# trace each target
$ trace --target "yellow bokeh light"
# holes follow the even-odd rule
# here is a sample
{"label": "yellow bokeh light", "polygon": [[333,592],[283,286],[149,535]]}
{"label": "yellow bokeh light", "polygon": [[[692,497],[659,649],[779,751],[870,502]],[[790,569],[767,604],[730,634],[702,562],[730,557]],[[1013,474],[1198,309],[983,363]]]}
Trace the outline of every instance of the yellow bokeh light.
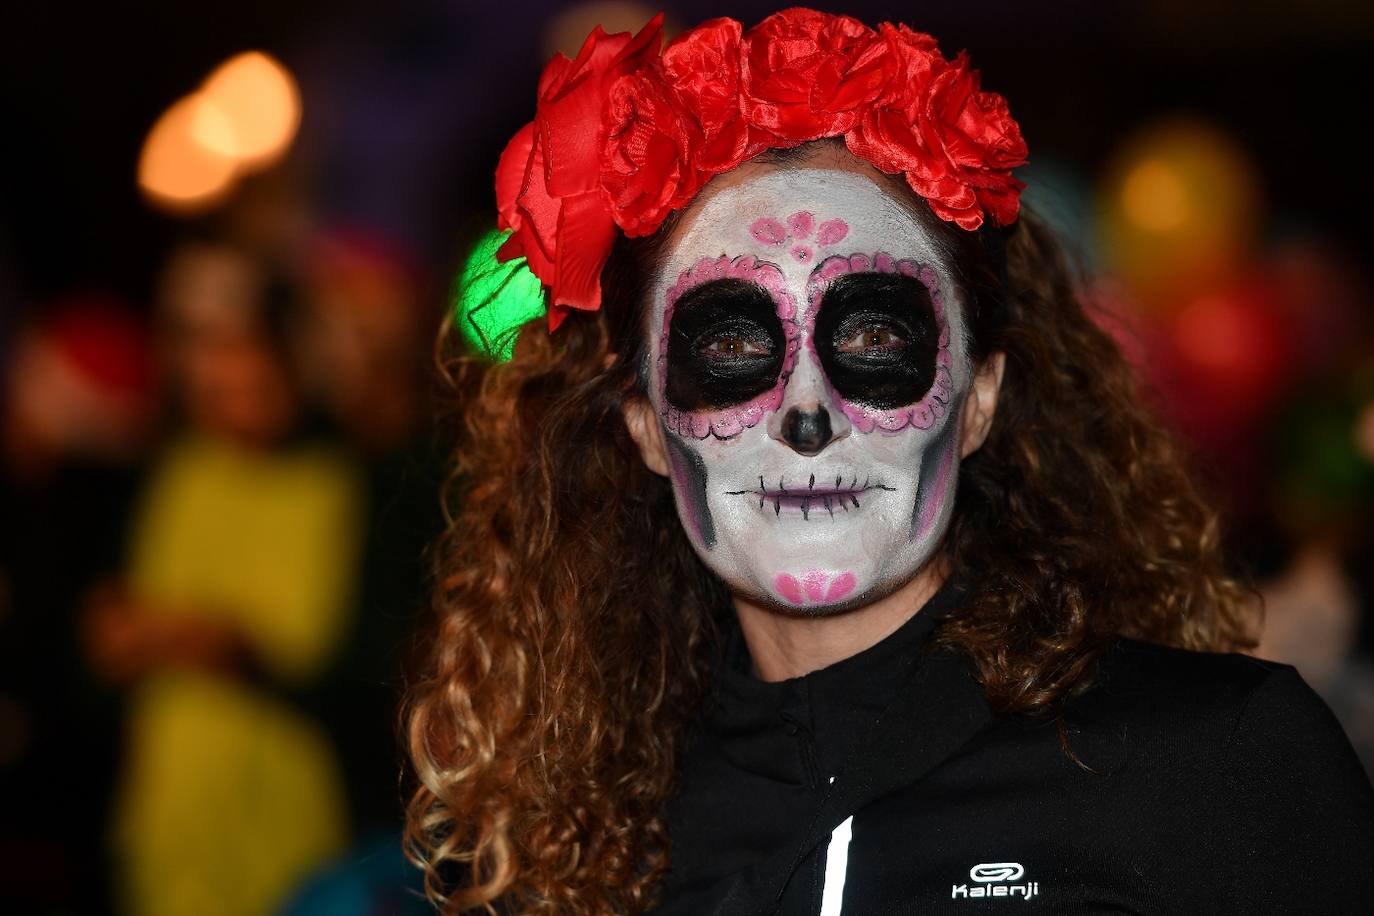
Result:
{"label": "yellow bokeh light", "polygon": [[246,166],[261,166],[276,159],[289,147],[299,125],[301,114],[300,96],[295,81],[285,67],[268,55],[257,51],[239,54],[222,64],[206,80],[201,91],[224,116],[227,130],[217,129],[211,124],[197,139],[214,151],[237,159]]}
{"label": "yellow bokeh light", "polygon": [[1194,296],[1233,279],[1248,263],[1262,218],[1262,187],[1244,146],[1217,126],[1190,116],[1176,116],[1146,125],[1125,139],[1104,172],[1099,207],[1104,257],[1112,272],[1146,308],[1174,312]]}
{"label": "yellow bokeh light", "polygon": [[155,124],[143,146],[138,166],[138,185],[153,201],[167,209],[182,212],[192,212],[205,209],[218,202],[231,187],[237,171],[236,160],[202,144],[198,135],[223,116],[200,93],[185,97],[169,108]]}
{"label": "yellow bokeh light", "polygon": [[1189,218],[1192,208],[1186,185],[1180,175],[1166,163],[1155,158],[1141,163],[1125,179],[1122,189],[1122,205],[1127,217],[1142,229],[1155,232],[1169,232],[1182,226]]}

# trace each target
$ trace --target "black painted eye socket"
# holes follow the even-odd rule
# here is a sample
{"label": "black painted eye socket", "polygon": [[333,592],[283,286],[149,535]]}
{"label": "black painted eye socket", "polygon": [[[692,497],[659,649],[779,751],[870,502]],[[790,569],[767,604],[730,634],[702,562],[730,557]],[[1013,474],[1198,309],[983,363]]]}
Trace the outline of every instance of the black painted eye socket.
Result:
{"label": "black painted eye socket", "polygon": [[928,289],[919,280],[902,274],[864,273],[843,275],[826,291],[816,318],[815,337],[817,351],[830,382],[844,398],[878,409],[888,410],[918,402],[933,385],[939,333]]}
{"label": "black painted eye socket", "polygon": [[772,297],[761,287],[744,279],[725,279],[706,282],[685,293],[674,305],[668,336],[666,398],[679,410],[715,409],[745,402],[773,387],[781,370],[787,342]]}

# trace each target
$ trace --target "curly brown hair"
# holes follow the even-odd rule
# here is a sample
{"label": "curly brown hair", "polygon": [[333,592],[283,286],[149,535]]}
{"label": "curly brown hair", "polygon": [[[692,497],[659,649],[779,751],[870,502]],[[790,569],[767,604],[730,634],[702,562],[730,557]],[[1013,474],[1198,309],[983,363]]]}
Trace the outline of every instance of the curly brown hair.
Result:
{"label": "curly brown hair", "polygon": [[[670,484],[646,469],[621,417],[627,398],[644,398],[643,288],[668,225],[655,238],[619,242],[604,275],[604,310],[573,315],[554,336],[536,322],[521,330],[512,360],[501,365],[458,354],[448,364],[465,433],[456,454],[451,520],[437,552],[436,629],[426,669],[410,693],[408,743],[419,782],[409,805],[407,848],[425,870],[427,892],[444,910],[630,914],[648,908],[669,859],[662,808],[674,785],[683,735],[711,675],[716,636],[731,608],[724,587],[699,561],[675,516]],[[1144,404],[1128,363],[1081,303],[1057,241],[1028,213],[1005,238],[993,231],[965,232],[934,218],[919,200],[908,203],[952,253],[970,322],[975,360],[1000,351],[1007,359],[995,421],[986,443],[963,463],[942,559],[975,589],[935,639],[967,656],[994,710],[1003,715],[1047,710],[1090,683],[1095,662],[1119,634],[1194,649],[1230,649],[1251,644],[1248,596],[1223,570],[1217,518],[1190,481],[1174,442]]]}

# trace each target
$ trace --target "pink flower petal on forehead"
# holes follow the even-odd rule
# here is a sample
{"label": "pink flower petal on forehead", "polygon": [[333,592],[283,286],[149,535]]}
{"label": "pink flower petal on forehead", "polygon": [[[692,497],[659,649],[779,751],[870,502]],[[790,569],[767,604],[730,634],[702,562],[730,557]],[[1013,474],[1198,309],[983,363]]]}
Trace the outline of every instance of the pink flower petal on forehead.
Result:
{"label": "pink flower petal on forehead", "polygon": [[847,223],[842,219],[832,219],[822,223],[818,229],[817,241],[820,246],[827,246],[837,244],[847,237],[849,230]]}
{"label": "pink flower petal on forehead", "polygon": [[804,245],[797,245],[792,248],[790,253],[793,258],[799,262],[804,263],[809,263],[813,260],[814,256],[811,248]]}
{"label": "pink flower petal on forehead", "polygon": [[781,305],[783,310],[780,315],[785,321],[795,316],[795,305],[792,301],[792,297],[787,290],[785,279],[781,271],[777,266],[770,264],[756,266],[747,276],[770,292]]}
{"label": "pink flower petal on forehead", "polygon": [[848,271],[849,267],[848,261],[844,256],[834,255],[825,259],[817,269],[816,274],[821,280],[827,281],[832,280]]}
{"label": "pink flower petal on forehead", "polygon": [[782,245],[787,238],[787,230],[778,220],[767,217],[756,219],[750,226],[749,231],[754,239],[762,243],[772,245]]}
{"label": "pink flower petal on forehead", "polygon": [[814,226],[814,215],[807,211],[798,211],[787,218],[788,226],[793,237],[800,240],[809,238]]}

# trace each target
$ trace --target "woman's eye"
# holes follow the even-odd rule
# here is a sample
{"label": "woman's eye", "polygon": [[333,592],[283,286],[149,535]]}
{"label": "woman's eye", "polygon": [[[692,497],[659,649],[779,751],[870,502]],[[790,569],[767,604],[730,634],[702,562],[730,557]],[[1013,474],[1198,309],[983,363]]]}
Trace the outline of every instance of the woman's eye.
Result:
{"label": "woman's eye", "polygon": [[908,342],[891,328],[883,325],[870,325],[858,329],[844,340],[840,341],[837,348],[840,353],[857,354],[868,353],[876,351],[891,351],[905,347]]}
{"label": "woman's eye", "polygon": [[723,335],[704,342],[699,348],[701,353],[709,358],[722,359],[737,359],[770,356],[771,346],[742,336],[734,335]]}

